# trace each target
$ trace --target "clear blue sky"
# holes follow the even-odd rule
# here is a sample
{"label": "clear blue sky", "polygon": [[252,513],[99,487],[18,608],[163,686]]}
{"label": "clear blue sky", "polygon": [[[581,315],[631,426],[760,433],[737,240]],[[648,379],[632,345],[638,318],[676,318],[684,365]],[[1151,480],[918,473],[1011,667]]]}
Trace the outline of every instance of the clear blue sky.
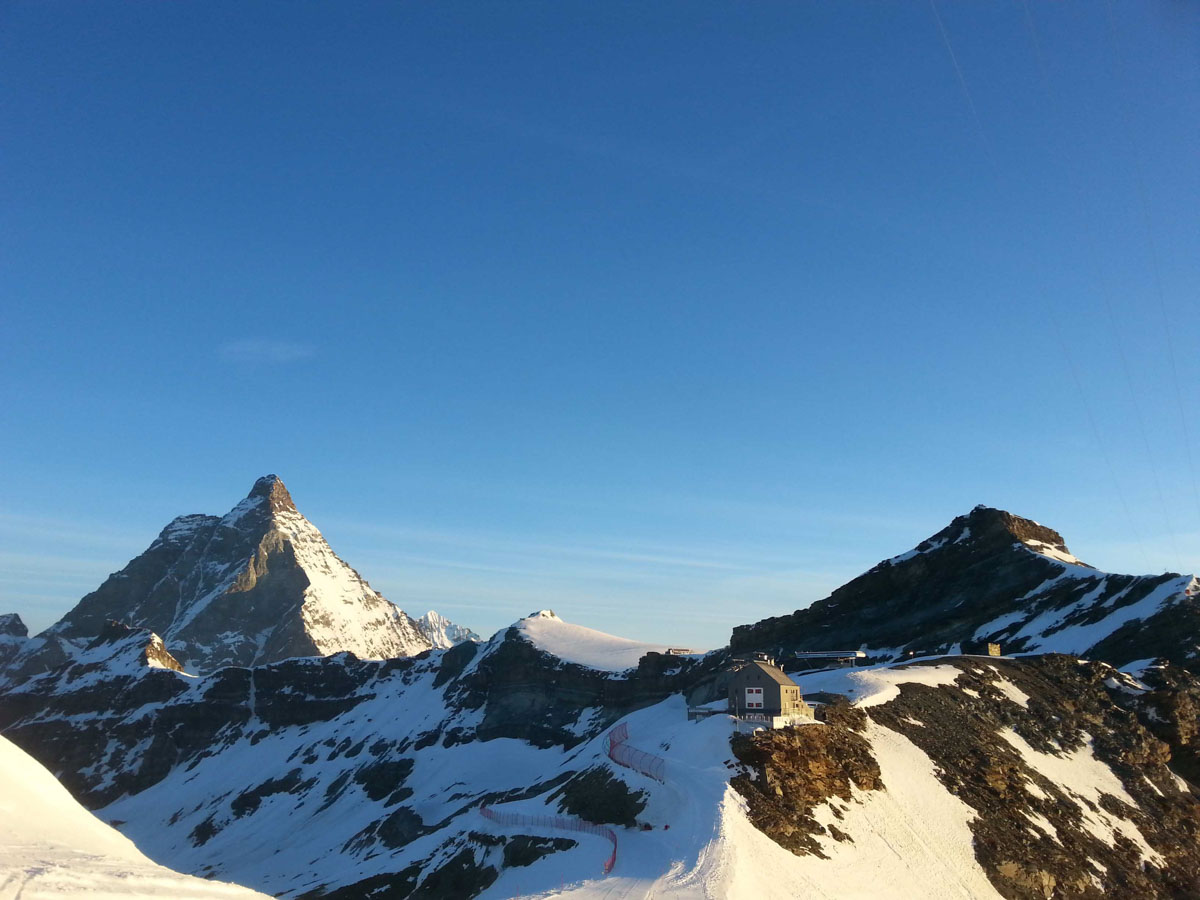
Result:
{"label": "clear blue sky", "polygon": [[602,630],[676,644],[720,646],[733,625],[802,607],[885,557],[905,550],[980,502],[1056,526],[1079,556],[1112,571],[1200,571],[1196,347],[1200,346],[1200,15],[1194,3],[1141,0],[1051,2],[523,3],[207,3],[4,3],[0,8],[0,605],[41,629],[144,548],[175,514],[227,511],[262,473],[277,472],[338,553],[409,612],[434,608],[485,633],[543,606]]}

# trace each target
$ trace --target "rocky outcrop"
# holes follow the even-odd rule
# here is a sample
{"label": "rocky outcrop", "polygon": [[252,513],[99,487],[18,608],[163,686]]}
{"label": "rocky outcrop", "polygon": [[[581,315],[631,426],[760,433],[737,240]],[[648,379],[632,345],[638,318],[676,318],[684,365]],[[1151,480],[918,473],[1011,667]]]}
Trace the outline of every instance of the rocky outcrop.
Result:
{"label": "rocky outcrop", "polygon": [[1193,578],[1178,575],[1144,576],[1113,575],[1096,570],[1072,557],[1058,532],[1006,512],[980,506],[909,551],[885,561],[804,610],[735,628],[730,642],[733,651],[764,650],[784,658],[793,651],[865,648],[877,660],[982,648],[988,642],[999,642],[1005,652],[1060,652],[1101,658],[1118,665],[1162,655],[1181,665],[1200,666],[1200,589]]}
{"label": "rocky outcrop", "polygon": [[168,524],[146,551],[108,579],[44,634],[78,644],[94,638],[111,619],[150,629],[163,636],[172,653],[192,671],[211,671],[224,665],[255,665],[292,657],[325,655],[348,650],[363,658],[406,656],[426,650],[432,645],[413,620],[376,592],[332,551],[318,530],[300,514],[282,481],[273,475],[258,479],[247,497],[225,516],[185,515]]}
{"label": "rocky outcrop", "polygon": [[[1018,660],[942,659],[937,664],[961,669],[953,684],[902,683],[896,699],[856,711],[863,720],[904,736],[927,756],[940,783],[975,812],[970,824],[976,858],[998,892],[1013,900],[1087,897],[1192,898],[1200,878],[1200,804],[1175,773],[1172,746],[1155,736],[1138,718],[1154,721],[1181,747],[1194,742],[1192,682],[1185,683],[1182,696],[1168,672],[1153,691],[1104,664],[1051,655]],[[828,797],[850,798],[852,790],[887,790],[872,765],[869,727],[859,737],[841,718],[836,725],[812,726],[736,739],[734,750],[750,771],[732,781],[748,801],[752,820],[781,844],[796,853],[820,853],[816,835],[840,836],[835,823],[824,830],[809,811]]]}
{"label": "rocky outcrop", "polygon": [[1121,677],[1117,672],[1105,683],[1117,691],[1123,705],[1135,711],[1144,727],[1170,748],[1172,770],[1190,782],[1195,791],[1200,784],[1200,678],[1186,670],[1169,664],[1166,660],[1160,660],[1140,671],[1136,679]]}
{"label": "rocky outcrop", "polygon": [[853,797],[852,787],[864,792],[884,789],[878,764],[872,755],[869,742],[856,732],[866,718],[850,714],[828,725],[761,731],[748,735],[735,735],[733,741],[734,755],[745,771],[732,778],[730,784],[746,799],[751,822],[782,846],[797,854],[825,855],[814,835],[825,834],[839,840],[846,838],[835,825],[823,826],[812,815],[813,809],[835,796],[849,802]]}

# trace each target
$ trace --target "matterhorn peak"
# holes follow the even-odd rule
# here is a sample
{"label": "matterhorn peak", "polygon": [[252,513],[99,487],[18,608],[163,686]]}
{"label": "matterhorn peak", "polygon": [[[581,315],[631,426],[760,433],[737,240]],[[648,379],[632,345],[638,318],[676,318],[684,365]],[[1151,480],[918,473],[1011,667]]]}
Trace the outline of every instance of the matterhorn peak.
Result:
{"label": "matterhorn peak", "polygon": [[319,531],[297,510],[283,481],[274,473],[257,479],[249,494],[223,517],[194,515],[175,518],[147,550],[83,600],[49,631],[69,640],[91,639],[101,632],[110,618],[159,633],[178,660],[194,670],[209,671],[225,665],[250,666],[298,656],[328,655],[344,651],[372,659],[411,655],[430,648],[431,642],[413,620],[379,594],[334,553]]}
{"label": "matterhorn peak", "polygon": [[273,473],[259,478],[255,482],[246,500],[257,499],[266,501],[272,511],[277,512],[288,510],[296,511],[295,505],[288,491],[281,478]]}

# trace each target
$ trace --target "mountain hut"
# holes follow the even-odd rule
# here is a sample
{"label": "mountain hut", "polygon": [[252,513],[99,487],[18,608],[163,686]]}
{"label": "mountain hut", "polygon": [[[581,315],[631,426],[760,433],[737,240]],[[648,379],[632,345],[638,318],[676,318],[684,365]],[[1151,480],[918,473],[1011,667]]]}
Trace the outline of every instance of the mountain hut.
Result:
{"label": "mountain hut", "polygon": [[795,723],[795,719],[814,719],[813,708],[803,700],[799,687],[774,663],[765,659],[735,660],[733,672],[728,684],[729,711],[740,719],[751,719],[757,721],[769,721],[772,728]]}

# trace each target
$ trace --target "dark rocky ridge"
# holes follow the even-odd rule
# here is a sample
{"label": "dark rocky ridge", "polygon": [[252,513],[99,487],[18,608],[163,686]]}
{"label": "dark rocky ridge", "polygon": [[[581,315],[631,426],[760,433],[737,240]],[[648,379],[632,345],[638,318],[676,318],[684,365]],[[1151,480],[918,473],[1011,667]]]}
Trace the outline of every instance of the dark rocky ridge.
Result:
{"label": "dark rocky ridge", "polygon": [[[1162,656],[1187,667],[1200,664],[1200,604],[1187,587],[1187,580],[1178,575],[1146,576],[1110,575],[1080,564],[1071,566],[1031,551],[1025,542],[1039,542],[1064,555],[1067,551],[1061,535],[1051,529],[1003,511],[982,506],[959,518],[908,553],[881,563],[807,608],[733,629],[732,651],[765,650],[783,658],[795,651],[878,647],[875,658],[895,659],[907,652],[943,654],[956,645],[975,651],[988,641],[1000,642],[1005,652],[1068,650],[1119,664]],[[1099,622],[1112,616],[1113,626],[1087,646],[1060,648],[1056,636],[1072,626]],[[1122,625],[1123,609],[1165,591],[1172,594],[1161,606]],[[1039,623],[1041,615],[1061,613],[1061,622],[1051,616]]]}

